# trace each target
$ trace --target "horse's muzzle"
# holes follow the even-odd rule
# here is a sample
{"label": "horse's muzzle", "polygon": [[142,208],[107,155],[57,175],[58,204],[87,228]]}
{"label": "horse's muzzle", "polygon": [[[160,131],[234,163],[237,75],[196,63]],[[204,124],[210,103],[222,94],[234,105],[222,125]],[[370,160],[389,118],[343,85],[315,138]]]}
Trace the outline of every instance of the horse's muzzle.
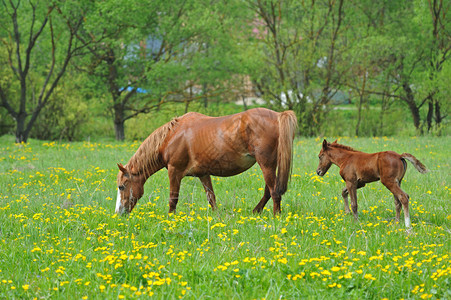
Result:
{"label": "horse's muzzle", "polygon": [[120,191],[118,188],[117,195],[117,199],[116,203],[115,212],[116,214],[123,215],[124,213],[128,213],[128,212],[124,206],[122,205],[121,200],[121,196]]}
{"label": "horse's muzzle", "polygon": [[116,209],[115,212],[115,213],[119,215],[123,215],[127,213],[128,213],[126,209],[124,208],[126,207],[120,207]]}

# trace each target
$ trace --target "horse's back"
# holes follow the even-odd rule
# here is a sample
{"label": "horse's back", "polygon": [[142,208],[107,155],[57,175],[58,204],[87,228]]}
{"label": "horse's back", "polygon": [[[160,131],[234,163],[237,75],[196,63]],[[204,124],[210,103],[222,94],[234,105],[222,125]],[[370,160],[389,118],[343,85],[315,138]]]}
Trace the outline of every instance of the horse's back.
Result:
{"label": "horse's back", "polygon": [[211,117],[196,113],[188,113],[177,119],[177,126],[162,150],[163,154],[163,160],[168,164],[174,165],[180,169],[184,169],[184,175],[202,176],[206,175],[229,176],[238,174],[250,168],[255,162],[255,151],[273,152],[277,144],[278,130],[277,112],[262,108],[258,108],[231,115],[219,117]]}
{"label": "horse's back", "polygon": [[177,131],[181,132],[186,139],[190,139],[197,143],[200,141],[219,142],[225,140],[229,142],[239,142],[252,143],[254,139],[259,138],[263,136],[277,138],[278,132],[278,113],[265,108],[256,108],[231,115],[216,117],[212,117],[197,113],[188,113],[179,118],[179,124]]}

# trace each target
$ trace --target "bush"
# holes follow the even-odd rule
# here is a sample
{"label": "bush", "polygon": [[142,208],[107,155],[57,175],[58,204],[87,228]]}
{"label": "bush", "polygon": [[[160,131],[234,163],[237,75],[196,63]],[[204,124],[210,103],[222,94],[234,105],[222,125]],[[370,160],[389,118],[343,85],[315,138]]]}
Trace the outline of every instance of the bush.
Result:
{"label": "bush", "polygon": [[0,136],[6,134],[12,134],[14,133],[15,125],[13,120],[9,114],[7,113],[6,109],[4,109],[0,107]]}
{"label": "bush", "polygon": [[62,93],[60,89],[53,94],[52,98],[42,110],[37,119],[31,132],[31,137],[32,137],[44,140],[59,140],[63,139],[68,141],[79,140],[81,137],[81,127],[88,119],[88,105],[75,93]]}

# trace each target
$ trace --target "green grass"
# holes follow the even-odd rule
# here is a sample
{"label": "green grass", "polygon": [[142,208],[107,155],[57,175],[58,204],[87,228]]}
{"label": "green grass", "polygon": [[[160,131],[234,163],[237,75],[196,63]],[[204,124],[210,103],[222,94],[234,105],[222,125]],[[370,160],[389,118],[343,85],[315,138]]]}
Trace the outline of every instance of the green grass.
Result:
{"label": "green grass", "polygon": [[366,152],[390,150],[412,153],[432,171],[425,175],[418,173],[410,163],[402,187],[411,197],[410,212],[414,229],[411,235],[406,234],[403,223],[394,223],[394,204],[392,196],[380,183],[373,183],[358,191],[360,220],[356,222],[343,212],[341,190],[344,185],[334,165],[322,179],[315,175],[321,139],[296,138],[294,168],[288,191],[282,199],[282,215],[273,218],[271,200],[261,215],[252,215],[252,210],[262,196],[264,184],[261,172],[257,166],[238,176],[212,179],[220,209],[214,212],[209,208],[200,181],[195,178],[184,178],[177,214],[168,216],[168,182],[166,169],[149,178],[144,195],[131,215],[120,217],[114,214],[117,169],[116,162],[126,163],[140,143],[54,143],[32,140],[27,145],[14,145],[12,136],[2,136],[0,143],[0,298],[105,299],[145,297],[201,299],[210,298],[259,299],[336,298],[359,299],[392,299],[451,298],[450,213],[451,185],[450,171],[451,143],[450,138],[340,138],[339,142]]}

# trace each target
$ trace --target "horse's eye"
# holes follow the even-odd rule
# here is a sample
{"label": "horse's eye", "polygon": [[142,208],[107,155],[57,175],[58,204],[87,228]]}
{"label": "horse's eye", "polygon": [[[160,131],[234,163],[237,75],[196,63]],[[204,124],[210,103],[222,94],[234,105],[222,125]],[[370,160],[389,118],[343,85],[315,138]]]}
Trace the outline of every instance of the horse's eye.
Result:
{"label": "horse's eye", "polygon": [[118,187],[120,191],[123,191],[125,188],[125,186],[123,185],[121,185]]}

